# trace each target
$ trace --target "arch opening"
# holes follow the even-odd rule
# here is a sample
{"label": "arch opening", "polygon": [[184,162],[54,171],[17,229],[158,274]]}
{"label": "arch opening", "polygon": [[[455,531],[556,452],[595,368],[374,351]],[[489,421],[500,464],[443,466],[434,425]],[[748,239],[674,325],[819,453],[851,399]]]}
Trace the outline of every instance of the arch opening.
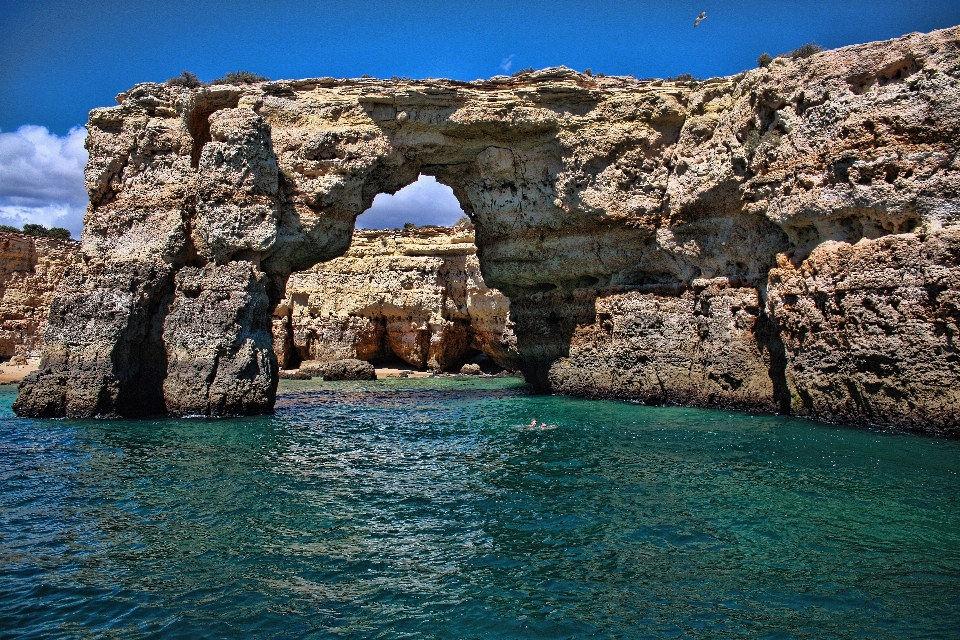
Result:
{"label": "arch opening", "polygon": [[415,181],[392,194],[380,193],[374,199],[372,206],[359,215],[356,221],[356,229],[373,230],[410,228],[408,226],[454,226],[466,215],[452,188],[437,181],[435,177],[420,173]]}
{"label": "arch opening", "polygon": [[494,373],[519,370],[519,354],[510,319],[509,300],[503,293],[486,285],[480,270],[474,227],[451,188],[422,173],[413,182],[392,194],[378,193],[370,207],[358,217],[347,253],[289,276],[285,296],[274,312],[274,344],[282,375],[296,377],[292,370],[308,371],[324,363],[350,358],[367,361],[388,375],[407,372],[458,373],[465,364],[476,364],[481,372]]}

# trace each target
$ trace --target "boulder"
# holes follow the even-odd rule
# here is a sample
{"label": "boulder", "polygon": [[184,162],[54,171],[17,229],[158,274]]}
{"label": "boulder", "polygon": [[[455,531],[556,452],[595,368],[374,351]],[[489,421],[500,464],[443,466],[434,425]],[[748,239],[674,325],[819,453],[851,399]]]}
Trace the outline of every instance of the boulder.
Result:
{"label": "boulder", "polygon": [[325,380],[331,381],[342,380],[376,380],[376,372],[374,366],[368,362],[356,359],[340,359],[326,362],[318,361],[306,361],[301,363],[299,371],[314,377],[321,377]]}

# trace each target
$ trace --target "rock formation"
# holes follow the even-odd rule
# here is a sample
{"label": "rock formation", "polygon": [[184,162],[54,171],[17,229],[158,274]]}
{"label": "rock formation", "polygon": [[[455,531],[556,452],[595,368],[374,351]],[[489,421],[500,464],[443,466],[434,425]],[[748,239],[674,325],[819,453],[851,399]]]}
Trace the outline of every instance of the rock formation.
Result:
{"label": "rock formation", "polygon": [[67,268],[80,261],[79,242],[32,236],[16,233],[0,232],[0,360],[18,356],[32,357],[41,355],[43,335],[54,294]]}
{"label": "rock formation", "polygon": [[400,231],[355,231],[349,251],[343,256],[289,277],[285,299],[274,311],[274,338],[281,369],[300,359],[326,361],[354,358],[370,361],[395,356],[420,369],[444,370],[457,369],[467,357],[481,350],[503,368],[514,370],[518,367],[518,354],[509,316],[509,300],[497,290],[487,288],[480,273],[472,231],[438,227],[422,227]]}
{"label": "rock formation", "polygon": [[329,361],[305,361],[297,371],[284,371],[292,378],[302,378],[321,377],[325,380],[375,380],[377,377],[375,367],[370,362],[352,358],[347,358]]}
{"label": "rock formation", "polygon": [[[588,76],[563,67],[476,82],[311,79],[195,89],[144,83],[117,97],[121,105],[90,112],[86,181],[91,198],[82,245],[89,269],[60,290],[52,310],[42,369],[22,386],[16,409],[22,415],[116,415],[179,410],[171,391],[197,399],[189,410],[212,414],[260,411],[269,406],[277,365],[256,318],[283,299],[287,277],[346,252],[355,218],[382,192],[393,192],[426,173],[451,187],[475,225],[478,256],[485,283],[509,296],[522,369],[539,390],[719,406],[755,407],[868,424],[895,425],[937,433],[959,434],[958,377],[955,234],[960,226],[960,27],[774,62],[736,76],[685,83]],[[203,303],[204,315],[186,315],[196,280],[237,285],[237,298],[220,292]],[[225,399],[216,389],[220,362],[244,392]],[[167,385],[168,366],[198,373]],[[204,344],[198,356],[181,346]],[[209,337],[229,329],[231,340]]]}

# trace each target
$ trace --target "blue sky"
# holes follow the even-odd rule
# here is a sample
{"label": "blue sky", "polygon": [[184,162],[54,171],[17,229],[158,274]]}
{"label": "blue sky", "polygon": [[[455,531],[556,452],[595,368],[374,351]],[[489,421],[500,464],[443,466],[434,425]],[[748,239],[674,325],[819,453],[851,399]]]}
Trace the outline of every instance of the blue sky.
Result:
{"label": "blue sky", "polygon": [[[733,74],[754,66],[759,53],[780,54],[812,40],[827,48],[896,37],[912,31],[928,31],[960,24],[960,2],[937,0],[675,1],[469,1],[258,0],[254,1],[118,0],[4,0],[0,5],[0,133],[0,163],[11,162],[11,149],[25,149],[23,135],[14,140],[21,125],[45,126],[51,136],[63,140],[75,126],[82,126],[90,108],[114,104],[114,96],[139,81],[161,81],[187,69],[208,80],[241,68],[276,79],[330,75],[340,77],[376,76],[445,77],[468,80],[524,69],[561,65],[610,74],[661,78],[686,72],[702,77]],[[0,224],[10,219],[10,189],[0,165]],[[24,194],[24,184],[18,184],[20,219],[44,194]],[[693,19],[704,10],[708,17],[695,29]],[[76,209],[76,189],[66,201]],[[69,225],[78,232],[75,211]],[[16,162],[31,161],[21,154]]]}

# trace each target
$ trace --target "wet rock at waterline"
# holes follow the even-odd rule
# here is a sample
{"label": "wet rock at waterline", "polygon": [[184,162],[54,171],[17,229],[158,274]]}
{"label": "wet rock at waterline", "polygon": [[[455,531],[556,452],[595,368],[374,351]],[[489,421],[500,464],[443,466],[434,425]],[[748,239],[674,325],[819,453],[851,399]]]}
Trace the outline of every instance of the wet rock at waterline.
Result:
{"label": "wet rock at waterline", "polygon": [[[670,82],[587,76],[561,67],[478,82],[309,79],[196,88],[141,83],[118,97],[120,105],[91,112],[87,187],[92,197],[82,244],[87,269],[66,280],[53,304],[42,369],[23,385],[16,409],[23,415],[125,415],[168,406],[167,317],[177,309],[179,271],[246,263],[262,294],[243,283],[229,315],[243,322],[282,302],[288,277],[346,252],[355,220],[379,192],[394,192],[424,173],[450,186],[476,226],[477,255],[484,282],[509,297],[521,368],[539,390],[720,406],[787,410],[815,417],[956,434],[959,411],[958,387],[953,236],[960,224],[960,110],[960,28],[824,52],[705,82]],[[269,389],[232,396],[215,393],[217,374],[207,376],[209,356],[178,349],[174,369],[206,372],[177,378],[176,393],[210,403],[198,413],[241,413],[270,404]],[[270,368],[259,348],[244,350],[223,342],[231,372],[251,382]],[[175,344],[220,344],[202,333],[224,329],[218,322],[185,324]],[[277,334],[268,317],[239,333]]]}
{"label": "wet rock at waterline", "polygon": [[332,361],[306,361],[300,364],[299,372],[311,377],[320,377],[328,381],[351,380],[376,380],[376,372],[374,366],[368,362],[362,360],[346,358]]}

